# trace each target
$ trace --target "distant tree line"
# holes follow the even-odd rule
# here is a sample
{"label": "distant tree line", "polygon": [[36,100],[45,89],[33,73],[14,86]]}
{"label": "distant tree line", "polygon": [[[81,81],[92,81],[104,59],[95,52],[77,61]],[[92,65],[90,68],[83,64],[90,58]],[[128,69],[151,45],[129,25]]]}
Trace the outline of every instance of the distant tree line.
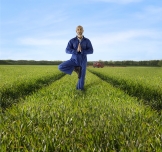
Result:
{"label": "distant tree line", "polygon": [[[105,61],[99,60],[99,62],[103,62],[105,66],[158,66],[156,67],[162,66],[162,60],[155,60],[141,61],[134,61],[130,60],[120,61]],[[91,61],[87,63],[89,64],[87,65],[93,65],[93,62],[95,61]]]}
{"label": "distant tree line", "polygon": [[39,61],[31,60],[0,60],[0,65],[58,65],[64,61],[47,61],[43,60]]}
{"label": "distant tree line", "polygon": [[[103,62],[105,66],[158,66],[156,67],[161,66],[162,68],[162,60],[155,60],[139,61],[126,60],[124,61],[105,61],[99,60],[99,62]],[[0,60],[0,65],[58,65],[64,61],[49,61],[43,60],[39,61],[31,60]],[[94,64],[92,63],[96,61],[88,61],[88,66],[91,65],[92,65]]]}

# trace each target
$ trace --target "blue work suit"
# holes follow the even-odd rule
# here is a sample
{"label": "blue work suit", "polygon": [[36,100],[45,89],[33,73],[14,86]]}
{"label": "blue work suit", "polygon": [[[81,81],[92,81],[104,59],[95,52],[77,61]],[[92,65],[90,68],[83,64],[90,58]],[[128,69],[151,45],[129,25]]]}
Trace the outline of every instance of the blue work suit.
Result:
{"label": "blue work suit", "polygon": [[[68,54],[72,54],[71,59],[66,61],[62,63],[58,66],[59,70],[60,70],[65,73],[71,75],[71,74],[76,66],[81,66],[81,75],[80,79],[79,79],[77,84],[76,89],[83,90],[84,88],[84,83],[86,71],[87,61],[87,54],[93,54],[93,48],[91,42],[88,38],[83,37],[81,41],[81,43],[78,39],[76,35],[76,37],[71,39],[68,43],[68,44],[66,48],[66,53]],[[81,52],[77,52],[77,50],[79,43],[80,43],[81,47]]]}

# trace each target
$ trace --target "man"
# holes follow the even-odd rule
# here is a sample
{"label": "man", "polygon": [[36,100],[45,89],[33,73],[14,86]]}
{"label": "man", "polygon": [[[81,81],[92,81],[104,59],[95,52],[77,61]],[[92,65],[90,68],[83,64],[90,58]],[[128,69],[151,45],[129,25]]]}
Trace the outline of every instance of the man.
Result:
{"label": "man", "polygon": [[78,75],[79,80],[78,81],[76,89],[81,90],[85,89],[84,88],[84,83],[86,71],[87,61],[87,54],[93,54],[93,48],[91,43],[90,40],[84,37],[83,34],[84,31],[82,26],[78,25],[76,29],[77,36],[69,41],[66,49],[66,53],[71,54],[73,54],[72,55],[71,59],[64,62],[60,64],[58,68],[63,72],[65,72],[67,74],[71,75],[71,74],[74,70]]}

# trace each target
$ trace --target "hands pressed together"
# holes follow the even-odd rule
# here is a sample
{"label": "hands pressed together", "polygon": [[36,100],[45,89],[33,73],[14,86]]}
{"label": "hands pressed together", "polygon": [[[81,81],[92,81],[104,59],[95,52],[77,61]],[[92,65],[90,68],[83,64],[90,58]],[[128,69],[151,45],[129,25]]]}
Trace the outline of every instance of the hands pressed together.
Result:
{"label": "hands pressed together", "polygon": [[81,47],[80,42],[77,49],[77,52],[81,52]]}

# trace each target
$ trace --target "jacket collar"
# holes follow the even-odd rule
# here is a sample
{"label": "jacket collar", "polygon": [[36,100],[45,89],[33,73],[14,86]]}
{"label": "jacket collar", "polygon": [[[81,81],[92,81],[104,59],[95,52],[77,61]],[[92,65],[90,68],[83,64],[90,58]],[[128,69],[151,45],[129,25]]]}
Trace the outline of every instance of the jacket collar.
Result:
{"label": "jacket collar", "polygon": [[[81,40],[81,42],[85,39],[84,35]],[[76,35],[76,39],[79,41],[78,37]]]}
{"label": "jacket collar", "polygon": [[[82,40],[86,38],[84,37],[83,35]],[[76,38],[77,39],[78,39],[77,35]]]}

